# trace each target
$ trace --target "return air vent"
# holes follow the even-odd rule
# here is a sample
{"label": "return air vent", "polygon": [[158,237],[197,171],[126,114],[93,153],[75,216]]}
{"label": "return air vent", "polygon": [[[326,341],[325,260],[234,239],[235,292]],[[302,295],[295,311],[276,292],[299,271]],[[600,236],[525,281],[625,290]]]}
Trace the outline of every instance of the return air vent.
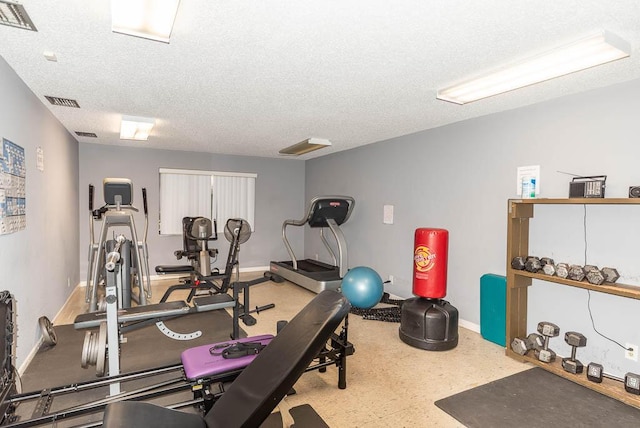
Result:
{"label": "return air vent", "polygon": [[32,31],[38,31],[28,15],[23,5],[10,0],[0,0],[0,24]]}
{"label": "return air vent", "polygon": [[66,107],[81,108],[76,100],[62,98],[58,97],[46,96],[44,97],[53,105]]}
{"label": "return air vent", "polygon": [[75,131],[75,134],[81,137],[97,138],[97,134],[89,132]]}

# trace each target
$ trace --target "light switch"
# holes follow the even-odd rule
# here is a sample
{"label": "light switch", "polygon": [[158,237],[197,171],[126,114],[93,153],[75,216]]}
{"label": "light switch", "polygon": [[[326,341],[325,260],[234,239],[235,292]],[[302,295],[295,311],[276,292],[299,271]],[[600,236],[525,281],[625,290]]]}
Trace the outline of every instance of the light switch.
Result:
{"label": "light switch", "polygon": [[383,223],[386,224],[393,224],[394,210],[394,206],[392,205],[384,205],[383,210]]}

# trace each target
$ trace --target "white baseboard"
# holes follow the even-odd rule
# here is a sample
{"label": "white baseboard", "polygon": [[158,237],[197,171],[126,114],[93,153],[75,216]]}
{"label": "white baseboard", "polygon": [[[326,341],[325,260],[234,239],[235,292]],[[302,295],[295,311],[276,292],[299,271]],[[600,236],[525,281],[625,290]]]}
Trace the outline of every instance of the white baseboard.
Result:
{"label": "white baseboard", "polygon": [[18,376],[22,376],[33,359],[37,353],[43,343],[43,338],[41,337],[36,343],[18,369]]}
{"label": "white baseboard", "polygon": [[[458,322],[459,326],[477,333],[480,333],[480,328],[479,324],[474,323],[461,319],[460,318]],[[404,298],[399,296],[394,295],[390,293],[389,294],[390,298],[393,299],[400,300],[404,300]]]}
{"label": "white baseboard", "polygon": [[477,333],[480,333],[480,326],[477,324],[461,319],[459,319],[459,326]]}

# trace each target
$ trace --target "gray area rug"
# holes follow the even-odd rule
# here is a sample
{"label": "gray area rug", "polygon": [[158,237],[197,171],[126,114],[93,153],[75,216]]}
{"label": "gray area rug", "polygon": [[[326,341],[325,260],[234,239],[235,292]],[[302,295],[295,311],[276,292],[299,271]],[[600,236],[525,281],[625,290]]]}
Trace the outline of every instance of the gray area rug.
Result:
{"label": "gray area rug", "polygon": [[541,427],[623,427],[640,426],[640,410],[570,381],[540,368],[534,368],[472,389],[435,402],[435,405],[469,428],[483,428],[512,426]]}

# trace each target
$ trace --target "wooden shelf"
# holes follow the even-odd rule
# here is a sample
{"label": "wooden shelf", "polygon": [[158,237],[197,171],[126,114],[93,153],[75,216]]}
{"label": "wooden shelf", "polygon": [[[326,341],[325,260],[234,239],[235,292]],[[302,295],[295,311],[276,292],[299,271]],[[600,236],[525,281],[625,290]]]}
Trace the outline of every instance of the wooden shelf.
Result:
{"label": "wooden shelf", "polygon": [[640,205],[640,198],[533,198],[531,199],[511,199],[510,202],[521,204],[534,204],[532,205],[541,204],[566,205],[580,205],[584,204],[607,205]]}
{"label": "wooden shelf", "polygon": [[531,356],[522,356],[512,351],[509,347],[515,337],[527,337],[527,311],[528,289],[533,284],[533,279],[629,298],[640,300],[640,287],[621,283],[598,285],[536,273],[512,269],[511,261],[514,257],[529,254],[529,220],[534,217],[534,205],[640,205],[640,198],[592,198],[538,199],[512,199],[508,201],[507,260],[506,345],[506,355],[519,361],[528,362],[581,385],[640,409],[640,396],[630,394],[625,391],[623,382],[606,377],[601,384],[591,382],[586,378],[586,374],[574,375],[565,371],[561,365],[561,357],[555,363],[544,363]]}
{"label": "wooden shelf", "polygon": [[507,348],[507,356],[523,362],[527,362],[533,364],[564,378],[591,389],[632,406],[640,409],[640,396],[628,393],[624,388],[623,382],[605,377],[601,383],[592,382],[587,379],[586,372],[587,368],[585,364],[583,373],[579,374],[573,374],[565,371],[562,367],[561,362],[562,359],[559,355],[553,363],[545,363],[538,360],[533,356],[528,355],[522,356]]}
{"label": "wooden shelf", "polygon": [[636,286],[619,283],[605,283],[601,285],[594,285],[584,281],[576,281],[568,279],[525,271],[510,269],[514,275],[547,281],[579,288],[587,289],[598,292],[636,299],[640,299],[640,287]]}

